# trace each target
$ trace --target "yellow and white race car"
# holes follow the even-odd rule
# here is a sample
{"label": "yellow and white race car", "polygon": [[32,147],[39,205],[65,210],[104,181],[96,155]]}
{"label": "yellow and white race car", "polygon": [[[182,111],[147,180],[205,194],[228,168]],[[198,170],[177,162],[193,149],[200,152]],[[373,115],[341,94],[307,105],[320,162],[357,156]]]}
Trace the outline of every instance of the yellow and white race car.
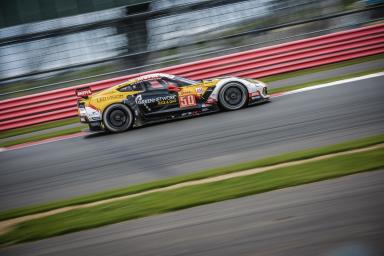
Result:
{"label": "yellow and white race car", "polygon": [[231,77],[223,77],[215,78],[199,81],[195,81],[180,77],[168,74],[156,73],[141,76],[93,94],[89,87],[79,89],[76,91],[78,98],[78,110],[81,122],[89,124],[90,130],[94,131],[101,130],[106,130],[112,132],[120,132],[125,131],[135,126],[139,126],[148,123],[199,115],[222,110],[236,110],[249,105],[269,101],[269,96],[267,93],[267,86],[262,82],[254,79]]}

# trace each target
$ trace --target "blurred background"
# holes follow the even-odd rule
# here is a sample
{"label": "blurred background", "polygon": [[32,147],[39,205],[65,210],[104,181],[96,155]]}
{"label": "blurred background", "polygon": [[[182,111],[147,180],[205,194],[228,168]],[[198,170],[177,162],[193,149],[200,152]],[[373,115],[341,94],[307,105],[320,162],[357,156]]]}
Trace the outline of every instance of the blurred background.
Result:
{"label": "blurred background", "polygon": [[0,99],[4,99],[49,90],[115,77],[232,53],[324,34],[361,26],[380,20],[383,16],[382,0],[357,1],[352,0],[180,0],[1,0],[0,4]]}

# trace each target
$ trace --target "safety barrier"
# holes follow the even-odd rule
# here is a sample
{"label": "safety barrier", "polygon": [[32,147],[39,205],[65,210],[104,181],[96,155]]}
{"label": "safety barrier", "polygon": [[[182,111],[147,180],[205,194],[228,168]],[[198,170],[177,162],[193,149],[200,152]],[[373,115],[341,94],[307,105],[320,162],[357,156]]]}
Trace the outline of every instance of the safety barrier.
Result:
{"label": "safety barrier", "polygon": [[0,131],[76,116],[77,115],[75,89],[87,86],[91,87],[93,91],[98,91],[120,83],[139,75],[157,72],[167,73],[182,76],[196,80],[225,75],[232,75],[241,77],[258,78],[281,73],[317,66],[375,54],[384,53],[384,23],[371,26],[344,31],[316,37],[286,43],[228,55],[150,71],[76,86],[0,101]]}

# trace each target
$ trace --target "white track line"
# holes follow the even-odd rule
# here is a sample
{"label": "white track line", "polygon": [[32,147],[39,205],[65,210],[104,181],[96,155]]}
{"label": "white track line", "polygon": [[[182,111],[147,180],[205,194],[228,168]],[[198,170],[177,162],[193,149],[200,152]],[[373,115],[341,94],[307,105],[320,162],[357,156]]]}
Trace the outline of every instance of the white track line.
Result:
{"label": "white track line", "polygon": [[384,75],[384,72],[379,72],[377,73],[370,74],[368,75],[360,76],[352,78],[340,80],[332,82],[321,84],[303,88],[282,93],[273,94],[272,97],[273,98],[299,93],[318,89],[328,87],[334,86],[347,83],[373,78],[377,77],[382,76]]}
{"label": "white track line", "polygon": [[[377,72],[379,73],[375,73],[367,75],[346,79],[336,81],[307,87],[300,89],[289,91],[288,92],[272,94],[270,98],[275,98],[288,95],[295,94],[308,91],[339,85],[347,83],[352,82],[378,77],[384,75],[384,72]],[[6,148],[0,148],[0,153],[2,152],[19,149],[34,146],[48,143],[72,138],[79,137],[85,134],[84,132],[80,132],[80,133],[72,135],[64,136],[66,135],[55,138],[51,138],[46,140],[28,143],[22,144],[17,145]]]}

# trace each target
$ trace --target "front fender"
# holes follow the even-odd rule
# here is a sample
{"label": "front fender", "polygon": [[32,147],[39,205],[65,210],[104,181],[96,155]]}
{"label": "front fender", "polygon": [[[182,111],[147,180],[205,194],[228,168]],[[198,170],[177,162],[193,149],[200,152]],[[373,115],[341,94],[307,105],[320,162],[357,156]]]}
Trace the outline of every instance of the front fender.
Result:
{"label": "front fender", "polygon": [[216,84],[215,88],[210,96],[212,98],[217,101],[218,101],[218,96],[221,89],[224,85],[230,82],[237,82],[243,84],[246,88],[248,92],[249,93],[253,93],[257,91],[258,89],[262,90],[262,85],[261,88],[258,88],[259,86],[252,83],[244,79],[233,77],[228,77],[230,78],[225,78],[221,80]]}

